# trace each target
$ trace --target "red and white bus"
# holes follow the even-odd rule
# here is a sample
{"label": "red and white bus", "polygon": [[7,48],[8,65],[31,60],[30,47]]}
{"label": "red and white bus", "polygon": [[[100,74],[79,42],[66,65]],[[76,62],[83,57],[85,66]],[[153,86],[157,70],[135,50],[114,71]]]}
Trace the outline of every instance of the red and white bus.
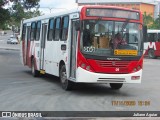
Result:
{"label": "red and white bus", "polygon": [[150,57],[148,58],[153,58],[154,59],[160,56],[160,30],[158,30],[148,29],[147,32],[148,39],[147,37],[146,41],[144,41],[144,47],[145,55],[147,55]]}
{"label": "red and white bus", "polygon": [[[142,76],[143,58],[143,24],[142,15],[140,11],[132,10],[124,8],[109,6],[103,6],[99,5],[93,6],[80,6],[75,9],[63,12],[55,13],[24,20],[22,23],[22,52],[21,50],[22,60],[23,64],[30,67],[32,72],[33,76],[38,76],[40,72],[41,74],[45,74],[45,73],[60,77],[61,82],[63,89],[67,90],[71,89],[74,83],[109,83],[112,89],[120,89],[124,83],[141,83]],[[114,42],[114,38],[117,33],[122,35],[127,44],[123,45],[118,45],[118,49],[113,47]]]}

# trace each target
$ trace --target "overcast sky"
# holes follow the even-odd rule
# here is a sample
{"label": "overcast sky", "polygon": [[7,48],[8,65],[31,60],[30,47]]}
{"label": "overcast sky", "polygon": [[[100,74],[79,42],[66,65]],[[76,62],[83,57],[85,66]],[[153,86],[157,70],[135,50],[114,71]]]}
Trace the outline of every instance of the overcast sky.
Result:
{"label": "overcast sky", "polygon": [[75,0],[40,0],[40,11],[41,11],[46,14],[49,13],[50,13],[50,9],[48,8],[51,8],[51,12],[55,11],[55,10],[59,11],[60,10],[70,9],[75,6],[77,6],[77,3],[76,5]]}

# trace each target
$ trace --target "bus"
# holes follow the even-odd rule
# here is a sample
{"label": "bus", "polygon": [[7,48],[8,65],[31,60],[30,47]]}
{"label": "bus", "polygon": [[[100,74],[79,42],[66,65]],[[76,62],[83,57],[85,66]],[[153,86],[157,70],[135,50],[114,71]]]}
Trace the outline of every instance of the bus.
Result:
{"label": "bus", "polygon": [[[143,25],[143,21],[141,12],[136,10],[112,6],[96,5],[88,5],[84,6],[79,6],[71,10],[67,10],[63,12],[59,12],[28,19],[22,21],[21,30],[21,43],[22,47],[21,52],[22,63],[26,66],[30,66],[32,74],[36,77],[40,74],[50,74],[59,77],[61,82],[62,88],[65,90],[70,90],[77,83],[91,83],[110,84],[111,89],[119,89],[126,83],[141,83],[142,76],[143,60],[143,40],[146,36],[145,33],[146,29]],[[120,34],[127,44],[123,45],[118,45],[118,48],[114,48],[114,38],[117,33]]]}
{"label": "bus", "polygon": [[145,55],[146,55],[150,58],[155,59],[160,56],[160,30],[148,29],[147,32],[147,36],[148,36],[146,40],[144,42],[144,47]]}

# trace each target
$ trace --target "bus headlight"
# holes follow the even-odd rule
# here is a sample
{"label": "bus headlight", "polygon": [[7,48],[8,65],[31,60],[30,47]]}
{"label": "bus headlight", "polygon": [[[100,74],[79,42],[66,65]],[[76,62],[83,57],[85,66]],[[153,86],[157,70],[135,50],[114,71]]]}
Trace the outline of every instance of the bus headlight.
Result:
{"label": "bus headlight", "polygon": [[87,65],[86,70],[90,71],[90,66],[88,66]]}
{"label": "bus headlight", "polygon": [[140,64],[139,66],[134,68],[133,71],[134,72],[136,72],[140,70],[141,68]]}
{"label": "bus headlight", "polygon": [[137,70],[140,70],[141,68],[141,66],[139,66],[138,65]]}
{"label": "bus headlight", "polygon": [[86,65],[83,63],[81,65],[82,68],[85,68]]}
{"label": "bus headlight", "polygon": [[134,67],[133,72],[136,72],[138,70],[135,68]]}

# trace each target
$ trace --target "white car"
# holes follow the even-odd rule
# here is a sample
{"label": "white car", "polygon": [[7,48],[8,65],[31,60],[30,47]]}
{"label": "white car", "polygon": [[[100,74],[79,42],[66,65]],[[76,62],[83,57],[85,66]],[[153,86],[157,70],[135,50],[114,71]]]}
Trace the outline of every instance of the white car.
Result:
{"label": "white car", "polygon": [[9,36],[11,37],[7,40],[7,44],[10,44],[12,39],[14,36],[12,35]]}
{"label": "white car", "polygon": [[11,43],[11,39],[10,37],[7,41],[7,44],[10,44]]}
{"label": "white car", "polygon": [[9,39],[7,40],[7,44],[18,44],[18,41],[16,37],[12,35],[11,35]]}
{"label": "white car", "polygon": [[18,41],[16,37],[13,37],[11,40],[11,44],[18,44]]}

